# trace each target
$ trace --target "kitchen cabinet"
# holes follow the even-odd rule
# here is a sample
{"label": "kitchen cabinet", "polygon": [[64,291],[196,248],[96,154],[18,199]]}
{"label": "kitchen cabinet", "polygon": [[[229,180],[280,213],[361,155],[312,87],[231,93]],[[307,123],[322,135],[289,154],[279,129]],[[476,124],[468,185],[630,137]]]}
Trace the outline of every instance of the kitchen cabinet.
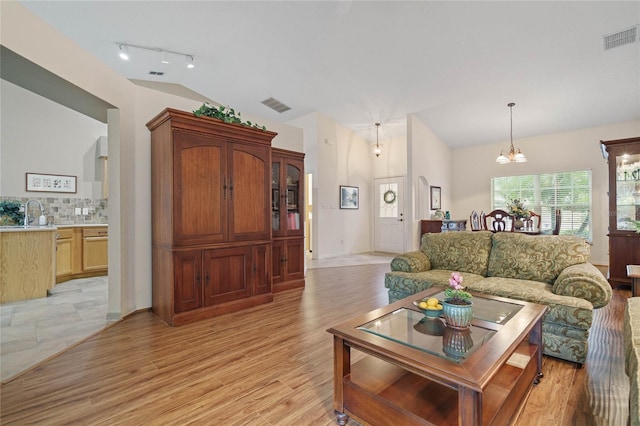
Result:
{"label": "kitchen cabinet", "polygon": [[55,228],[41,228],[27,229],[17,227],[13,229],[0,230],[0,303],[6,303],[37,298],[47,297],[49,289],[53,288],[55,284]]}
{"label": "kitchen cabinet", "polygon": [[56,249],[56,279],[58,280],[71,275],[73,271],[72,261],[73,259],[72,255],[73,237],[73,228],[61,229],[57,230]]}
{"label": "kitchen cabinet", "polygon": [[104,227],[105,228],[83,228],[82,249],[82,258],[83,272],[98,271],[106,271],[108,268],[108,228]]}
{"label": "kitchen cabinet", "polygon": [[608,279],[613,288],[622,285],[631,285],[631,278],[627,276],[626,265],[640,264],[640,234],[636,233],[635,221],[640,221],[640,137],[600,142],[605,150],[608,163],[609,175],[609,266]]}
{"label": "kitchen cabinet", "polygon": [[272,301],[271,236],[270,206],[271,142],[276,133],[224,122],[207,117],[196,117],[191,113],[167,108],[146,124],[151,132],[152,220],[152,311],[170,325],[179,325]]}
{"label": "kitchen cabinet", "polygon": [[272,153],[271,180],[271,218],[273,241],[273,267],[273,288],[274,292],[282,291],[290,289],[304,287],[304,223],[305,219],[304,200],[304,154],[283,149],[273,148]]}
{"label": "kitchen cabinet", "polygon": [[108,275],[108,226],[84,225],[75,225],[56,228],[56,283],[61,283],[73,279]]}

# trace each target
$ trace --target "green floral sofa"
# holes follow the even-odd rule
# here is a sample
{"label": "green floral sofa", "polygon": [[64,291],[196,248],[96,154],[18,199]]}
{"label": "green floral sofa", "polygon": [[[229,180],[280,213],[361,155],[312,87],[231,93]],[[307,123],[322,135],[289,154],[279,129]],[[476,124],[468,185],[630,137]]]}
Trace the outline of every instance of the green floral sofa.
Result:
{"label": "green floral sofa", "polygon": [[625,361],[625,370],[630,380],[629,417],[631,426],[640,426],[640,297],[632,297],[627,300],[624,319],[624,339]]}
{"label": "green floral sofa", "polygon": [[582,364],[586,361],[588,337],[593,318],[593,310],[607,305],[612,297],[611,287],[600,271],[588,262],[590,247],[584,239],[571,236],[544,235],[532,236],[513,232],[463,231],[463,232],[429,233],[422,235],[421,250],[397,255],[391,262],[391,271],[385,274],[385,285],[388,289],[390,303],[410,296],[433,286],[447,287],[451,272],[457,271],[462,274],[467,290],[547,305],[549,309],[542,320],[544,354]]}

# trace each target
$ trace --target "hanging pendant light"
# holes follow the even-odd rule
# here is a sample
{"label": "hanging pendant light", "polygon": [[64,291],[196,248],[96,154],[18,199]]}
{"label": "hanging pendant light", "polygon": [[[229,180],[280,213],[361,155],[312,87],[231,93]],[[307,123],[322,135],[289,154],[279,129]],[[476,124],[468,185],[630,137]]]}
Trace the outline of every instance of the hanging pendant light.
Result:
{"label": "hanging pendant light", "polygon": [[526,158],[519,148],[517,150],[513,144],[513,131],[512,108],[516,104],[512,102],[507,105],[510,109],[510,147],[507,156],[504,155],[502,150],[497,158],[496,162],[500,164],[504,164],[512,162],[527,162]]}
{"label": "hanging pendant light", "polygon": [[374,155],[375,153],[376,157],[379,157],[382,152],[382,146],[379,142],[378,137],[379,139],[379,129],[380,123],[375,123],[376,129],[376,144],[374,148]]}

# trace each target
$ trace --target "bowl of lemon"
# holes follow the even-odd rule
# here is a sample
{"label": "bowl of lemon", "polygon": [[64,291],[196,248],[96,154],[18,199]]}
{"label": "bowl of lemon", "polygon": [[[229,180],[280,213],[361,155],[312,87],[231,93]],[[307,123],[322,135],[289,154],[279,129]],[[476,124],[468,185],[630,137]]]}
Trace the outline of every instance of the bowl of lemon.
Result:
{"label": "bowl of lemon", "polygon": [[443,308],[442,303],[436,298],[431,297],[415,301],[412,303],[416,306],[423,312],[426,317],[431,318],[438,318],[442,314]]}

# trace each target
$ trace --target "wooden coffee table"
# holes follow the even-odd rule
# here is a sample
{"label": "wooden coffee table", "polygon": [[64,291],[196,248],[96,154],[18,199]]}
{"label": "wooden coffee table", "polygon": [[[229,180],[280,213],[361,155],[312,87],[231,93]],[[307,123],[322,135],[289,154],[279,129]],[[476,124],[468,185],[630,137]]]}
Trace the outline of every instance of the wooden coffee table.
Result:
{"label": "wooden coffee table", "polygon": [[542,376],[541,318],[547,310],[546,306],[503,298],[474,294],[474,319],[470,330],[462,332],[448,328],[440,318],[428,319],[413,305],[413,301],[432,296],[443,299],[442,288],[431,288],[415,295],[345,322],[328,330],[334,337],[334,405],[338,424],[343,425],[352,417],[362,423],[376,425],[505,425],[516,417],[531,388]]}

